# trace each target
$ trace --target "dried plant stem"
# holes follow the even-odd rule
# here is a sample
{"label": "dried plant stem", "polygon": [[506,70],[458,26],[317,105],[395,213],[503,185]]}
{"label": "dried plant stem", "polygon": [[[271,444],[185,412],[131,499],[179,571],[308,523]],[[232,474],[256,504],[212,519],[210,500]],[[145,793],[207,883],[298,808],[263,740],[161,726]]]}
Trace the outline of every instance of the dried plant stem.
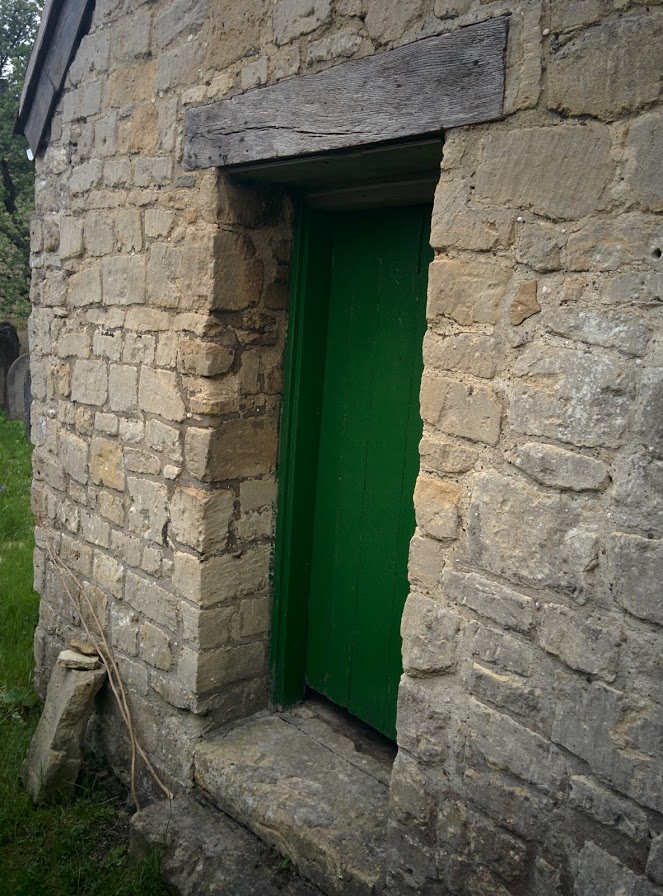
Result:
{"label": "dried plant stem", "polygon": [[[88,639],[95,649],[106,667],[109,683],[128,733],[131,747],[131,759],[130,782],[132,796],[138,811],[141,808],[136,789],[136,770],[137,754],[141,757],[153,779],[168,799],[173,799],[173,794],[161,779],[149,758],[139,743],[136,737],[129,703],[118,665],[97,614],[82,582],[69,567],[56,553],[51,543],[47,541],[47,548],[52,561],[58,569],[66,592],[79,617]],[[96,635],[91,632],[82,610],[81,599],[85,602],[94,623]],[[70,589],[70,582],[75,586],[75,590]]]}

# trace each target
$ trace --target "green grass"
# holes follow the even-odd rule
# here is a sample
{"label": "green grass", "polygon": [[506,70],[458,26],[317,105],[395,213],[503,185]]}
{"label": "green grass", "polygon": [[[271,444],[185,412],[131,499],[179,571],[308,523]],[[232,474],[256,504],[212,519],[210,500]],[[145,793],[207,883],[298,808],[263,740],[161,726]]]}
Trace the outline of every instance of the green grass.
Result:
{"label": "green grass", "polygon": [[19,770],[39,717],[40,705],[30,686],[33,667],[32,639],[38,613],[38,597],[32,590],[32,552],[34,543],[29,502],[31,466],[30,449],[21,424],[7,421],[0,414],[0,896],[165,896],[166,891],[160,879],[156,856],[139,865],[131,863],[127,854],[129,817],[125,809],[126,791],[108,771],[88,758],[73,798],[58,805],[35,807],[20,783]]}

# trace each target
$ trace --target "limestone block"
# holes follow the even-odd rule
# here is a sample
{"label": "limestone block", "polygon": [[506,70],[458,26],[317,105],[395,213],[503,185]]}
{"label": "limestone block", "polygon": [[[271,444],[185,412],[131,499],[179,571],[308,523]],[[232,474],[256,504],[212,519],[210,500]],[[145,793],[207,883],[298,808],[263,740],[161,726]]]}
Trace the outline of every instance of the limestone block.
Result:
{"label": "limestone block", "polygon": [[162,332],[172,330],[174,323],[172,314],[163,310],[151,308],[131,308],[127,310],[126,325],[127,329],[137,331],[141,334],[148,332]]}
{"label": "limestone block", "polygon": [[149,475],[158,475],[161,470],[161,462],[158,456],[148,452],[139,449],[126,447],[124,451],[125,465],[128,472],[143,473]]}
{"label": "limestone block", "polygon": [[530,208],[536,213],[555,218],[571,219],[590,214],[602,205],[607,188],[614,175],[615,168],[610,156],[610,138],[606,126],[595,123],[561,124],[554,127],[522,128],[511,131],[491,131],[483,140],[475,185],[477,198],[513,208]]}
{"label": "limestone block", "polygon": [[107,492],[100,492],[97,499],[97,511],[104,517],[119,526],[123,526],[125,521],[124,504],[122,498],[118,495]]}
{"label": "limestone block", "polygon": [[179,677],[183,684],[196,694],[201,696],[215,692],[224,685],[264,675],[266,671],[266,652],[264,643],[251,643],[237,647],[231,647],[197,653],[187,650],[182,652],[178,668]]}
{"label": "limestone block", "polygon": [[611,827],[635,841],[642,841],[648,834],[647,816],[639,807],[588,777],[578,775],[572,777],[570,781],[571,788],[569,796],[569,803],[573,808],[578,808],[607,827]]}
{"label": "limestone block", "polygon": [[123,361],[127,364],[139,364],[149,366],[153,366],[156,341],[154,336],[139,334],[129,331],[124,334]]}
{"label": "limestone block", "polygon": [[274,471],[276,462],[277,440],[277,423],[274,419],[262,417],[252,417],[226,420],[215,431],[189,427],[185,436],[185,455],[187,468],[192,475],[203,481],[221,481],[238,478],[259,476]]}
{"label": "limestone block", "polygon": [[281,48],[270,58],[271,76],[272,82],[276,82],[285,78],[292,77],[300,71],[301,65],[301,55],[298,43]]}
{"label": "limestone block", "polygon": [[101,112],[103,84],[103,80],[99,79],[90,82],[74,90],[65,93],[63,103],[63,121],[66,123],[77,120],[90,117]]}
{"label": "limestone block", "polygon": [[144,227],[146,237],[154,238],[167,237],[173,224],[174,216],[173,212],[158,208],[145,209],[144,216]]}
{"label": "limestone block", "polygon": [[164,453],[172,460],[180,463],[183,457],[180,441],[180,431],[175,427],[155,419],[150,419],[147,424],[145,434],[145,442],[147,446],[153,449]]}
{"label": "limestone block", "polygon": [[569,591],[578,599],[582,599],[583,588],[591,582],[587,576],[596,565],[599,546],[595,530],[596,520],[578,499],[567,494],[554,495],[494,472],[485,472],[476,477],[469,513],[468,540],[471,557],[482,567],[516,582],[544,585]]}
{"label": "limestone block", "polygon": [[[589,271],[614,271],[622,266],[641,263],[643,258],[651,259],[651,252],[663,243],[663,225],[659,219],[644,217],[635,213],[616,216],[591,218],[576,231],[569,235],[564,262],[566,270]],[[613,287],[608,286],[607,294],[613,301],[648,300],[660,293],[662,278],[658,272],[625,273],[616,278]]]}
{"label": "limestone block", "polygon": [[205,49],[200,41],[192,41],[179,45],[174,49],[163,52],[159,55],[154,82],[154,91],[167,93],[176,85],[190,85],[196,81]]}
{"label": "limestone block", "polygon": [[123,590],[124,572],[124,567],[122,563],[100,550],[95,550],[94,555],[93,575],[96,583],[115,597],[120,598]]}
{"label": "limestone block", "polygon": [[313,31],[329,20],[331,13],[331,0],[277,0],[273,14],[273,21],[274,39],[277,46],[283,45],[302,35]]}
{"label": "limestone block", "polygon": [[174,558],[173,585],[183,596],[204,608],[261,592],[267,587],[271,550],[268,545],[245,551],[240,556],[224,555],[202,561],[194,555],[176,552]]}
{"label": "limestone block", "polygon": [[83,227],[81,221],[71,216],[63,216],[60,220],[60,233],[59,252],[61,260],[65,260],[81,256],[83,252]]}
{"label": "limestone block", "polygon": [[69,303],[74,307],[78,307],[97,304],[101,303],[101,281],[100,272],[98,267],[83,270],[71,276],[67,282],[67,291]]}
{"label": "limestone block", "polygon": [[166,627],[170,632],[176,632],[178,619],[177,604],[172,594],[155,583],[154,579],[138,575],[130,570],[126,572],[125,601],[138,612],[142,614],[150,621]]}
{"label": "limestone block", "polygon": [[267,479],[263,480],[245,481],[240,484],[240,504],[242,513],[246,513],[267,508],[271,508],[276,500],[277,492],[277,486],[275,481]]}
{"label": "limestone block", "polygon": [[620,606],[639,618],[663,625],[663,580],[661,574],[663,567],[663,540],[653,540],[623,533],[614,533],[608,537],[607,547],[610,585],[613,597]]}
{"label": "limestone block", "polygon": [[480,456],[476,450],[459,442],[453,441],[430,431],[426,428],[419,446],[422,468],[439,474],[446,473],[463,473],[472,469]]}
{"label": "limestone block", "polygon": [[102,263],[102,277],[104,304],[109,305],[123,305],[140,304],[145,301],[145,257],[140,255],[128,255],[106,258]]}
{"label": "limestone block", "polygon": [[72,193],[87,193],[99,184],[101,180],[103,169],[103,162],[97,158],[75,166],[72,172],[69,184]]}
{"label": "limestone block", "polygon": [[224,230],[220,234],[215,245],[215,262],[213,308],[219,310],[240,310],[258,302],[263,282],[263,267],[255,252],[253,245],[246,235]]}
{"label": "limestone block", "polygon": [[132,9],[130,14],[122,17],[115,23],[112,32],[112,58],[115,63],[123,63],[132,62],[136,59],[149,56],[150,50],[151,24],[151,17],[149,9]]}
{"label": "limestone block", "polygon": [[141,656],[148,664],[164,671],[168,671],[171,667],[172,663],[172,658],[171,641],[170,636],[167,632],[151,623],[144,623],[141,627],[140,631],[141,637]]}
{"label": "limestone block", "polygon": [[123,335],[121,331],[100,331],[95,332],[93,338],[93,351],[96,356],[101,356],[116,361],[120,359],[122,351],[122,347]]}
{"label": "limestone block", "polygon": [[506,247],[513,224],[513,214],[502,209],[485,208],[472,202],[472,192],[468,180],[461,179],[455,171],[453,178],[443,177],[437,185],[432,218],[430,244],[437,249],[455,248],[483,252]]}
{"label": "limestone block", "polygon": [[180,608],[183,638],[195,649],[209,649],[228,645],[236,635],[237,628],[238,606],[222,606],[203,610],[182,601]]}
{"label": "limestone block", "polygon": [[500,343],[492,337],[471,335],[466,333],[444,336],[428,331],[424,338],[423,353],[425,365],[444,370],[456,370],[483,378],[493,378],[499,370],[504,355]]}
{"label": "limestone block", "polygon": [[86,216],[84,226],[84,243],[87,254],[91,256],[103,256],[113,253],[115,243],[112,218],[108,216],[108,211],[90,213]]}
{"label": "limestone block", "polygon": [[606,464],[592,457],[543,443],[528,442],[515,448],[508,458],[510,462],[541,484],[565,490],[580,491],[597,490],[605,487],[609,481],[609,469]]}
{"label": "limestone block", "polygon": [[102,438],[93,438],[91,443],[90,474],[94,481],[119,491],[123,491],[125,482],[124,473],[124,464],[121,445],[117,442]]}
{"label": "limestone block", "polygon": [[234,349],[227,346],[188,339],[181,339],[178,344],[178,368],[181,372],[185,373],[211,377],[228,371],[232,365],[235,354]]}
{"label": "limestone block", "polygon": [[109,158],[105,160],[103,172],[104,184],[108,186],[124,186],[129,183],[131,176],[131,164],[128,158]]}
{"label": "limestone block", "polygon": [[575,890],[585,896],[604,896],[608,893],[638,894],[636,896],[658,896],[659,888],[648,882],[621,863],[617,858],[595,844],[592,840],[587,840],[574,862],[577,870],[575,881]]}
{"label": "limestone block", "polygon": [[416,532],[410,542],[408,570],[411,583],[424,593],[434,592],[439,580],[440,572],[445,563],[446,545],[419,532]]}
{"label": "limestone block", "polygon": [[165,544],[167,540],[167,524],[168,520],[167,503],[167,489],[165,485],[151,480],[131,477],[127,477],[127,489],[133,501],[129,508],[128,523],[132,530],[139,533],[145,538],[160,544]]}
{"label": "limestone block", "polygon": [[519,262],[527,265],[537,271],[545,272],[558,270],[561,265],[561,248],[566,244],[566,239],[560,228],[545,222],[538,221],[531,223],[523,223],[517,228],[516,245],[516,257]]}
{"label": "limestone block", "polygon": [[653,211],[663,211],[663,176],[660,165],[656,163],[663,155],[663,125],[660,114],[656,112],[637,119],[630,127],[628,137],[629,162],[627,168],[627,182],[643,208]]}
{"label": "limestone block", "polygon": [[601,7],[600,0],[558,0],[550,9],[551,31],[557,32],[596,22],[601,16]]}
{"label": "limestone block", "polygon": [[509,317],[513,326],[518,326],[533,315],[539,313],[541,308],[537,300],[537,281],[529,281],[521,285],[509,306]]}
{"label": "limestone block", "polygon": [[152,95],[156,69],[156,63],[152,60],[144,60],[133,66],[122,66],[113,71],[108,81],[106,106],[120,108],[124,106],[132,106],[150,99]]}
{"label": "limestone block", "polygon": [[362,43],[362,37],[354,31],[342,31],[332,36],[311,42],[308,49],[308,64],[342,58],[349,58],[359,49]]}
{"label": "limestone block", "polygon": [[119,603],[114,603],[111,607],[110,615],[111,619],[111,639],[113,647],[130,656],[136,656],[138,651],[137,642],[139,625],[137,613],[124,605]]}
{"label": "limestone block", "polygon": [[647,450],[635,454],[620,457],[614,464],[613,481],[613,519],[616,524],[625,528],[644,529],[649,537],[663,537],[663,462],[652,458]]}
{"label": "limestone block", "polygon": [[131,411],[137,408],[138,368],[124,364],[110,364],[109,369],[109,400],[110,408],[114,411]]}
{"label": "limestone block", "polygon": [[494,323],[498,321],[500,305],[513,274],[512,265],[500,259],[475,255],[470,257],[437,259],[429,269],[427,316],[431,319],[446,317],[464,325],[476,323]]}
{"label": "limestone block", "polygon": [[94,149],[96,155],[107,158],[116,154],[117,150],[117,115],[114,111],[95,121],[94,129]]}
{"label": "limestone block", "polygon": [[247,90],[255,88],[266,83],[268,75],[268,60],[267,56],[261,56],[260,58],[242,67],[240,74],[240,84],[243,90]]}
{"label": "limestone block", "polygon": [[657,883],[663,884],[663,835],[659,835],[653,839],[646,870],[649,877]]}
{"label": "limestone block", "polygon": [[78,482],[84,485],[88,480],[88,445],[87,441],[63,429],[59,435],[58,443],[59,455],[64,471]]}
{"label": "limestone block", "polygon": [[548,100],[550,108],[573,115],[588,115],[608,119],[633,111],[657,99],[660,91],[660,72],[663,67],[663,16],[656,12],[648,14],[640,10],[636,16],[619,16],[603,21],[600,25],[579,32],[557,52],[552,55],[548,64]]}
{"label": "limestone block", "polygon": [[547,329],[556,334],[575,341],[617,349],[627,354],[641,356],[645,354],[651,333],[648,322],[633,310],[604,312],[586,308],[573,308],[565,307],[544,313],[542,322]]}
{"label": "limestone block", "polygon": [[142,222],[140,209],[123,209],[118,211],[115,217],[115,237],[118,250],[123,253],[140,252],[143,246],[142,233]]}
{"label": "limestone block", "polygon": [[102,406],[106,403],[108,392],[108,376],[106,365],[103,361],[89,360],[77,360],[74,365],[72,380],[72,389],[71,394],[72,400],[84,404]]}
{"label": "limestone block", "polygon": [[110,526],[106,521],[99,518],[95,513],[84,511],[81,514],[81,529],[84,539],[91,544],[106,548],[110,548]]}
{"label": "limestone block", "polygon": [[185,407],[180,392],[176,374],[163,370],[157,370],[147,367],[142,367],[140,375],[138,398],[138,403],[141,410],[158,415],[166,419],[179,422],[185,419],[186,413]]}
{"label": "limestone block", "polygon": [[583,619],[578,613],[562,606],[551,604],[543,604],[540,611],[539,641],[544,649],[553,654],[558,656],[571,667],[580,671],[600,676],[611,682],[615,680],[621,640],[621,626],[618,617],[603,617],[596,619]]}
{"label": "limestone block", "polygon": [[440,581],[442,592],[446,597],[462,606],[468,607],[483,617],[494,620],[505,628],[526,632],[530,630],[534,621],[534,604],[533,599],[506,586],[488,579],[478,574],[455,571],[447,566],[442,574]]}
{"label": "limestone block", "polygon": [[408,0],[404,2],[400,0],[367,0],[366,9],[365,25],[370,37],[379,44],[383,44],[400,39],[410,26],[414,25],[423,18],[427,5],[424,0]]}
{"label": "limestone block", "polygon": [[269,598],[265,597],[259,597],[259,598],[241,601],[239,607],[239,633],[241,638],[254,638],[267,635],[270,630],[271,617],[270,619],[271,602]]}
{"label": "limestone block", "polygon": [[508,416],[512,429],[530,435],[536,435],[588,447],[618,447],[623,440],[629,412],[633,399],[633,378],[630,369],[624,364],[584,352],[540,344],[534,344],[527,347],[514,366],[515,381],[512,388]]}
{"label": "limestone block", "polygon": [[403,667],[406,673],[413,676],[448,671],[454,666],[456,652],[455,637],[459,627],[459,620],[456,614],[434,600],[419,594],[410,594],[406,602],[401,623],[401,633],[403,640]]}
{"label": "limestone block", "polygon": [[494,390],[488,386],[471,384],[425,372],[422,378],[420,398],[422,419],[446,434],[453,435],[490,445],[496,445],[499,439],[502,413],[501,405]]}
{"label": "limestone block", "polygon": [[[56,662],[48,687],[44,709],[31,743],[27,759],[21,770],[22,778],[35,803],[49,802],[70,794],[74,788],[81,764],[81,744],[86,725],[93,707],[94,698],[105,680],[105,670],[98,668],[98,661],[93,658],[80,657],[83,668],[72,666],[71,658],[79,656],[71,651],[63,651]],[[84,663],[90,659],[97,668],[91,668]]]}
{"label": "limestone block", "polygon": [[468,727],[473,746],[483,753],[489,763],[500,769],[508,771],[524,781],[535,785],[542,790],[553,793],[560,793],[567,775],[566,763],[561,751],[557,750],[548,740],[510,718],[482,704],[473,698],[468,699]]}
{"label": "limestone block", "polygon": [[473,662],[470,680],[470,692],[482,702],[496,707],[505,709],[512,715],[518,715],[526,719],[536,717],[540,710],[541,692],[532,686],[530,682],[510,673],[499,672]]}
{"label": "limestone block", "polygon": [[414,502],[417,525],[425,533],[440,540],[457,538],[459,524],[459,510],[460,490],[454,484],[428,476],[419,476],[416,483],[414,495]]}
{"label": "limestone block", "polygon": [[89,80],[93,81],[97,75],[108,70],[110,53],[110,36],[108,30],[100,30],[92,34],[88,34],[83,37],[69,68],[67,75],[68,79],[74,86],[78,86],[81,82]]}
{"label": "limestone block", "polygon": [[528,643],[504,631],[493,629],[482,623],[475,623],[468,626],[471,634],[468,647],[472,656],[478,658],[484,663],[495,665],[499,669],[514,673],[519,676],[529,678],[540,659],[537,651]]}
{"label": "limestone block", "polygon": [[634,429],[636,434],[647,448],[650,453],[659,458],[663,457],[663,367],[654,367],[644,372],[640,385]]}
{"label": "limestone block", "polygon": [[136,160],[134,171],[134,183],[138,186],[144,187],[168,184],[172,179],[172,167],[173,163],[171,157],[141,157]]}
{"label": "limestone block", "polygon": [[177,541],[202,553],[206,553],[223,548],[227,545],[230,523],[233,517],[235,496],[233,492],[224,490],[216,491],[208,491],[192,488],[183,488],[176,491],[172,500],[170,514],[171,524],[170,533]]}

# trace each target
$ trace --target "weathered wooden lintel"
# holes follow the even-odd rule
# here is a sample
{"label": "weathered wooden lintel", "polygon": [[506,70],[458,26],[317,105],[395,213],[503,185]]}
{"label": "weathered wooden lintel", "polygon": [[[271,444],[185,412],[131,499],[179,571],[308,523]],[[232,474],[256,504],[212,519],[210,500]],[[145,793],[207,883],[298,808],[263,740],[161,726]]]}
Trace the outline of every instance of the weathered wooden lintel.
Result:
{"label": "weathered wooden lintel", "polygon": [[46,132],[54,106],[64,82],[68,68],[74,56],[80,39],[86,28],[88,14],[92,7],[92,0],[47,0],[44,6],[40,28],[28,65],[15,126],[15,132],[24,134],[32,151],[36,156]]}
{"label": "weathered wooden lintel", "polygon": [[324,72],[298,77],[264,88],[259,88],[226,100],[189,109],[185,118],[184,165],[188,170],[216,166],[230,167],[303,156],[438,133],[447,128],[498,119],[503,115],[505,64],[508,18],[504,16],[439,36],[431,37],[372,56],[342,63]]}

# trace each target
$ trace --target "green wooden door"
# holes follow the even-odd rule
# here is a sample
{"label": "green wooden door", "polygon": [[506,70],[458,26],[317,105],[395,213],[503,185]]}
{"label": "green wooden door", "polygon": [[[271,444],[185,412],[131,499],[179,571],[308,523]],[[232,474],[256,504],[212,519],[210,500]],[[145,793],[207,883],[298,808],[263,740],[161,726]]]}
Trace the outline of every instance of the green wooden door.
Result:
{"label": "green wooden door", "polygon": [[396,699],[401,669],[400,619],[408,590],[407,567],[408,547],[415,525],[412,498],[418,466],[418,444],[421,434],[418,396],[421,376],[428,262],[432,255],[428,243],[430,210],[416,207],[334,214],[325,222],[331,253],[329,300],[312,533],[306,666],[306,684],[389,736],[395,736]]}

